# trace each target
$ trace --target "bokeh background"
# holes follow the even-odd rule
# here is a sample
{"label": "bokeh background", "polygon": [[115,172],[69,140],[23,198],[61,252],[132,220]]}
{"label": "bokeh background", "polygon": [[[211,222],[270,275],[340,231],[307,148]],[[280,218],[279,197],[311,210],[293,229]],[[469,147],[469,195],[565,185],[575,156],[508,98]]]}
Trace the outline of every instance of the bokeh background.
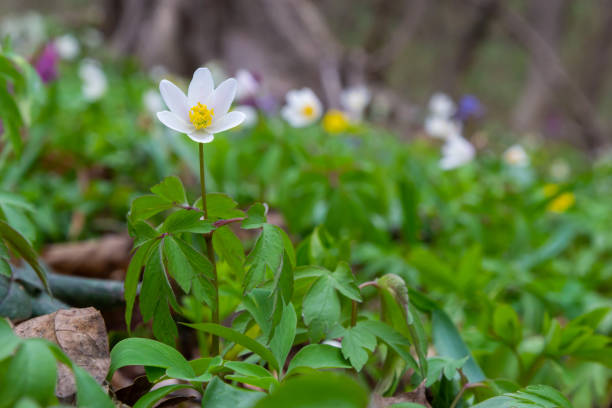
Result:
{"label": "bokeh background", "polygon": [[594,152],[610,142],[610,114],[612,107],[612,91],[610,63],[612,56],[612,4],[605,0],[517,0],[513,1],[485,0],[454,1],[446,0],[357,0],[353,1],[261,0],[196,1],[192,0],[94,0],[85,2],[73,0],[4,0],[0,6],[3,19],[32,10],[50,17],[64,29],[75,30],[80,37],[87,36],[84,27],[95,27],[103,36],[102,40],[110,55],[132,55],[147,68],[160,66],[173,73],[189,75],[194,67],[216,61],[230,73],[244,67],[265,77],[265,86],[278,97],[297,84],[313,87],[330,108],[338,105],[339,90],[355,83],[368,83],[381,110],[376,119],[399,130],[401,135],[409,137],[419,125],[419,109],[434,91],[444,91],[456,97],[466,93],[477,95],[487,108],[487,113],[505,128],[523,132],[535,132],[542,137],[566,141]]}

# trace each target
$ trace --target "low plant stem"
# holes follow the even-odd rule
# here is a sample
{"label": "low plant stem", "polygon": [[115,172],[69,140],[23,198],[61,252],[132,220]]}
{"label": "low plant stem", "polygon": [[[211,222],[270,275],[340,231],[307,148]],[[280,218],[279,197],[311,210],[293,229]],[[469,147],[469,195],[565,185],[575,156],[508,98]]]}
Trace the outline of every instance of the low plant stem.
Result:
{"label": "low plant stem", "polygon": [[[206,244],[208,258],[212,265],[214,280],[212,283],[215,290],[215,296],[213,306],[211,309],[213,323],[219,324],[219,299],[218,280],[216,264],[212,240],[212,233],[204,234]],[[206,195],[205,169],[204,154],[204,145],[200,142],[199,145],[200,180],[202,200],[202,207],[204,214],[204,218],[208,219]],[[212,335],[211,344],[211,355],[215,356],[220,354],[219,339],[217,335]]]}

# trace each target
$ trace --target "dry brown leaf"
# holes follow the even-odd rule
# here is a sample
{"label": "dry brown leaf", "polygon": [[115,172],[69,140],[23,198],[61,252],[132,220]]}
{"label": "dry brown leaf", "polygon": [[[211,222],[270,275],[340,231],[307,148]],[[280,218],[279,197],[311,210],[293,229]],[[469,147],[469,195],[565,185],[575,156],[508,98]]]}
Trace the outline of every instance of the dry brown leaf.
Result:
{"label": "dry brown leaf", "polygon": [[[44,338],[59,345],[72,361],[90,373],[97,382],[102,384],[108,372],[110,365],[109,347],[107,334],[103,318],[99,311],[92,307],[87,308],[62,310],[25,321],[15,327],[16,334],[23,338]],[[75,381],[71,371],[68,367],[62,364],[58,364],[58,382],[56,388],[56,395],[62,400],[70,400],[76,393]]]}

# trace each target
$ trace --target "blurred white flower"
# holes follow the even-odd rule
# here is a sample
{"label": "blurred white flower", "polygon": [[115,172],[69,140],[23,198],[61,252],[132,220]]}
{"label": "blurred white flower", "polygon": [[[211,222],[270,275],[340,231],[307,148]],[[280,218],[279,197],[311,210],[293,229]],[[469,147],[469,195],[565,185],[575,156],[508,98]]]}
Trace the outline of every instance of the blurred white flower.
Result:
{"label": "blurred white flower", "polygon": [[151,113],[155,114],[160,111],[163,110],[164,106],[162,99],[158,91],[154,89],[148,89],[143,95],[143,103],[147,110]]}
{"label": "blurred white flower", "polygon": [[78,41],[73,35],[69,34],[64,34],[54,40],[54,44],[61,58],[68,60],[72,60],[79,54],[80,50],[80,46]]}
{"label": "blurred white flower", "polygon": [[456,134],[460,134],[462,129],[461,123],[457,121],[448,118],[437,116],[430,116],[425,120],[424,129],[429,135],[433,137],[445,139],[449,138]]}
{"label": "blurred white flower", "polygon": [[186,134],[191,139],[199,143],[208,143],[214,141],[214,134],[237,126],[245,120],[245,113],[234,111],[228,112],[236,94],[237,82],[233,77],[224,81],[215,89],[212,75],[210,70],[206,68],[197,68],[189,85],[187,95],[170,81],[164,79],[160,83],[160,93],[169,110],[158,112],[157,117],[165,125],[171,129]]}
{"label": "blurred white flower", "polygon": [[31,11],[21,15],[11,15],[4,17],[0,23],[0,38],[7,36],[11,38],[13,48],[19,53],[25,55],[32,55],[46,40],[46,29],[43,17],[38,13]]}
{"label": "blurred white flower", "polygon": [[424,123],[424,129],[430,136],[445,139],[450,138],[457,134],[460,134],[462,128],[461,123],[453,118],[453,116],[456,110],[456,106],[449,96],[443,93],[436,93],[430,98],[429,105],[430,112]]}
{"label": "blurred white flower", "polygon": [[255,77],[251,72],[245,69],[239,69],[236,73],[236,79],[238,83],[237,94],[236,99],[241,100],[254,97],[259,89],[260,85],[259,81]]}
{"label": "blurred white flower", "polygon": [[440,167],[444,170],[450,170],[461,166],[473,160],[475,153],[475,149],[473,145],[459,134],[455,134],[447,139],[442,148],[442,154],[443,156],[439,163]]}
{"label": "blurred white flower", "polygon": [[520,167],[524,167],[528,166],[529,162],[529,158],[526,152],[522,146],[517,143],[506,150],[503,155],[503,158],[506,163],[512,166]]}
{"label": "blurred white flower", "polygon": [[257,123],[258,119],[258,115],[257,111],[253,106],[246,105],[235,106],[234,111],[242,112],[245,117],[243,124],[246,127],[252,127]]}
{"label": "blurred white flower", "polygon": [[360,85],[358,86],[351,87],[342,91],[340,95],[340,102],[345,111],[349,114],[350,118],[356,121],[361,121],[363,114],[371,99],[371,93],[365,85]]}
{"label": "blurred white flower", "polygon": [[101,46],[104,38],[102,32],[94,28],[87,28],[81,37],[83,42],[87,47],[92,48],[96,48]]}
{"label": "blurred white flower", "polygon": [[322,111],[322,104],[312,90],[308,88],[303,88],[299,90],[290,90],[286,95],[286,105],[282,108],[281,113],[282,117],[293,127],[303,127],[312,124],[321,117]]}
{"label": "blurred white flower", "polygon": [[87,58],[88,59],[83,59],[79,67],[79,75],[83,83],[82,86],[82,92],[85,99],[89,101],[95,101],[101,98],[106,92],[108,86],[106,76],[99,62],[95,60]]}
{"label": "blurred white flower", "polygon": [[429,102],[429,109],[431,114],[437,116],[442,117],[449,118],[455,113],[456,109],[456,105],[449,96],[443,93],[439,92],[432,95]]}

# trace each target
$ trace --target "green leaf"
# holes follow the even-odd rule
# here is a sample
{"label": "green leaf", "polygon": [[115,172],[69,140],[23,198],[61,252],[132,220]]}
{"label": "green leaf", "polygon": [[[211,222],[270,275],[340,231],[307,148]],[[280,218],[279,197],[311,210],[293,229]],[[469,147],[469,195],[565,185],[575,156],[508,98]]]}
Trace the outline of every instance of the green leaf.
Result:
{"label": "green leaf", "polygon": [[136,222],[132,222],[128,218],[128,229],[130,236],[134,238],[134,248],[138,247],[151,240],[154,239],[160,235],[160,233],[146,222],[141,220]]}
{"label": "green leaf", "polygon": [[13,354],[14,350],[22,343],[22,339],[15,334],[12,329],[8,323],[5,319],[0,317],[0,361]]}
{"label": "green leaf", "polygon": [[21,153],[23,143],[21,138],[20,129],[23,124],[23,119],[15,100],[8,90],[7,83],[3,78],[0,78],[0,116],[3,120],[4,132],[10,140],[17,155]]}
{"label": "green leaf", "polygon": [[175,322],[170,312],[170,307],[165,299],[158,302],[155,309],[152,329],[155,337],[166,344],[173,346],[176,344],[176,340],[178,336],[178,330]]}
{"label": "green leaf", "polygon": [[213,267],[208,258],[198,251],[196,250],[184,241],[175,237],[172,237],[180,247],[182,252],[192,267],[196,274],[203,275],[210,280],[214,279]]}
{"label": "green leaf", "polygon": [[341,314],[341,306],[339,297],[335,289],[334,281],[329,275],[325,275],[318,278],[310,288],[303,299],[302,308],[302,312],[305,324],[309,327],[311,334],[313,340],[319,340],[339,321]]}
{"label": "green leaf", "polygon": [[267,396],[256,404],[255,408],[329,408],[365,408],[368,404],[368,392],[350,377],[333,373],[320,372],[292,378],[284,382]]}
{"label": "green leaf", "polygon": [[359,372],[368,360],[369,356],[367,350],[373,352],[377,344],[375,335],[369,330],[358,323],[357,325],[346,330],[342,340],[342,353],[345,358],[349,359],[355,370]]}
{"label": "green leaf", "polygon": [[247,211],[247,217],[242,221],[241,228],[246,229],[250,229],[261,228],[266,222],[266,209],[264,205],[260,203],[254,203]]}
{"label": "green leaf", "polygon": [[10,248],[22,257],[33,269],[44,286],[46,291],[50,294],[51,292],[45,272],[38,261],[38,256],[30,244],[23,236],[4,221],[0,220],[0,236]]}
{"label": "green leaf", "polygon": [[457,373],[457,370],[463,367],[468,358],[467,356],[459,360],[445,357],[433,357],[429,358],[428,363],[429,370],[427,376],[426,387],[429,387],[439,380],[443,374],[449,381],[453,379]]}
{"label": "green leaf", "polygon": [[192,268],[187,258],[182,251],[180,246],[171,235],[163,238],[163,250],[164,262],[170,275],[174,278],[183,291],[185,293],[189,293],[191,289],[192,281],[195,277],[195,272]]}
{"label": "green leaf", "polygon": [[275,327],[274,334],[270,342],[270,347],[281,368],[285,366],[285,361],[292,347],[295,338],[297,322],[297,318],[295,310],[292,304],[290,303],[284,306],[279,324]]}
{"label": "green leaf", "polygon": [[236,373],[243,375],[261,377],[267,377],[272,375],[269,371],[262,367],[258,365],[250,363],[239,361],[227,361],[223,363],[223,366],[228,368],[232,370]]}
{"label": "green leaf", "polygon": [[202,407],[211,408],[225,408],[229,407],[236,408],[250,408],[260,399],[265,395],[264,393],[248,391],[234,387],[225,383],[219,378],[219,377],[215,377],[208,385],[202,398]]}
{"label": "green leaf", "polygon": [[274,323],[271,317],[274,313],[274,299],[268,289],[256,288],[243,297],[243,305],[248,312],[249,312],[261,329],[263,337],[262,341],[267,342],[270,336]]}
{"label": "green leaf", "polygon": [[186,377],[194,377],[195,373],[191,366],[183,356],[174,348],[163,343],[154,340],[143,338],[129,338],[121,341],[114,346],[110,354],[111,360],[111,364],[108,377],[111,377],[117,369],[125,366],[138,365],[157,367],[166,369],[171,367]]}
{"label": "green leaf", "polygon": [[89,373],[77,365],[73,363],[71,367],[75,376],[77,391],[77,401],[79,407],[89,407],[114,408],[115,406],[107,394],[104,390]]}
{"label": "green leaf", "polygon": [[473,406],[473,408],[525,408],[529,407],[538,408],[572,408],[571,403],[558,391],[551,387],[544,385],[532,385],[513,393],[508,393],[487,400]]}
{"label": "green leaf", "polygon": [[149,241],[149,243],[142,246],[134,253],[127,270],[124,285],[124,297],[126,302],[125,319],[128,330],[129,333],[131,329],[131,321],[134,303],[135,301],[138,289],[138,284],[143,266],[147,263],[149,257],[152,252],[156,251],[159,245],[160,241]]}
{"label": "green leaf", "polygon": [[283,239],[278,227],[270,224],[264,224],[262,231],[253,249],[249,254],[246,260],[247,273],[243,282],[244,291],[247,292],[261,283],[265,278],[266,269],[268,268],[275,274],[281,266],[284,249]]}
{"label": "green leaf", "polygon": [[169,215],[164,222],[161,229],[161,232],[177,233],[188,232],[205,234],[214,230],[214,226],[210,220],[202,220],[203,215],[201,212],[192,210],[178,210]]}
{"label": "green leaf", "polygon": [[463,372],[471,383],[483,381],[486,377],[474,359],[469,350],[463,341],[456,327],[445,312],[440,309],[435,309],[432,314],[432,332],[434,345],[440,356],[456,359],[460,359],[468,355],[468,360],[463,368]]}
{"label": "green leaf", "polygon": [[349,298],[358,302],[362,302],[360,291],[355,282],[354,276],[347,262],[339,262],[335,271],[330,275],[333,279],[335,288],[341,293],[345,296]]}
{"label": "green leaf", "polygon": [[191,386],[187,384],[175,384],[161,387],[155,390],[151,391],[147,393],[138,400],[133,406],[133,408],[149,408],[154,407],[155,403],[159,401],[167,395],[171,393],[182,389],[191,388]]}
{"label": "green leaf", "polygon": [[174,176],[170,176],[165,178],[159,183],[151,188],[151,192],[157,196],[171,203],[178,204],[187,204],[187,199],[186,195],[185,190],[181,181],[178,177]]}
{"label": "green leaf", "polygon": [[399,197],[402,208],[402,228],[403,238],[409,243],[414,243],[418,241],[419,222],[418,205],[419,196],[418,191],[413,181],[404,178],[399,180],[398,187]]}
{"label": "green leaf", "polygon": [[142,284],[139,299],[140,310],[143,318],[146,321],[150,320],[154,315],[158,303],[165,299],[169,290],[171,290],[163,269],[160,250],[155,250],[149,257],[145,266]]}
{"label": "green leaf", "polygon": [[30,212],[34,211],[34,206],[25,200],[19,195],[4,191],[0,191],[0,203],[11,206],[20,208]]}
{"label": "green leaf", "polygon": [[347,362],[343,357],[341,349],[330,345],[320,344],[310,344],[301,349],[292,359],[287,370],[287,376],[296,372],[300,371],[301,368],[321,369],[328,368],[352,368],[352,365]]}
{"label": "green leaf", "polygon": [[184,323],[186,326],[216,335],[238,344],[244,347],[258,355],[268,362],[273,369],[279,371],[279,366],[275,357],[267,348],[257,341],[235,330],[218,324],[210,323],[206,323],[188,324]]}
{"label": "green leaf", "polygon": [[391,348],[411,367],[415,370],[419,370],[419,367],[410,353],[410,343],[409,339],[405,337],[390,326],[381,321],[369,320],[359,321],[361,327],[368,330]]}
{"label": "green leaf", "polygon": [[241,277],[244,275],[244,264],[245,260],[244,249],[241,242],[238,238],[228,226],[223,226],[215,231],[213,235],[213,246],[220,259],[221,260],[225,261],[236,274]]}
{"label": "green leaf", "polygon": [[145,195],[137,198],[132,202],[131,209],[129,213],[130,220],[135,223],[138,221],[147,219],[158,213],[173,207],[172,203],[164,198],[154,195]]}
{"label": "green leaf", "polygon": [[51,405],[56,399],[54,394],[57,376],[57,371],[55,358],[52,352],[48,348],[44,341],[37,339],[30,339],[23,342],[10,362],[8,366],[8,370],[4,379],[4,384],[0,384],[0,389],[4,390],[2,397],[3,403],[16,401],[20,398],[26,396],[36,401],[43,406]]}
{"label": "green leaf", "polygon": [[[244,216],[244,212],[236,208],[238,204],[232,198],[225,194],[219,193],[206,193],[208,219],[223,219],[240,218]],[[201,196],[194,204],[195,207],[202,208]]]}
{"label": "green leaf", "polygon": [[511,306],[504,304],[500,304],[496,306],[493,315],[493,331],[503,342],[513,348],[517,346],[522,339],[522,330],[519,319],[517,314]]}

